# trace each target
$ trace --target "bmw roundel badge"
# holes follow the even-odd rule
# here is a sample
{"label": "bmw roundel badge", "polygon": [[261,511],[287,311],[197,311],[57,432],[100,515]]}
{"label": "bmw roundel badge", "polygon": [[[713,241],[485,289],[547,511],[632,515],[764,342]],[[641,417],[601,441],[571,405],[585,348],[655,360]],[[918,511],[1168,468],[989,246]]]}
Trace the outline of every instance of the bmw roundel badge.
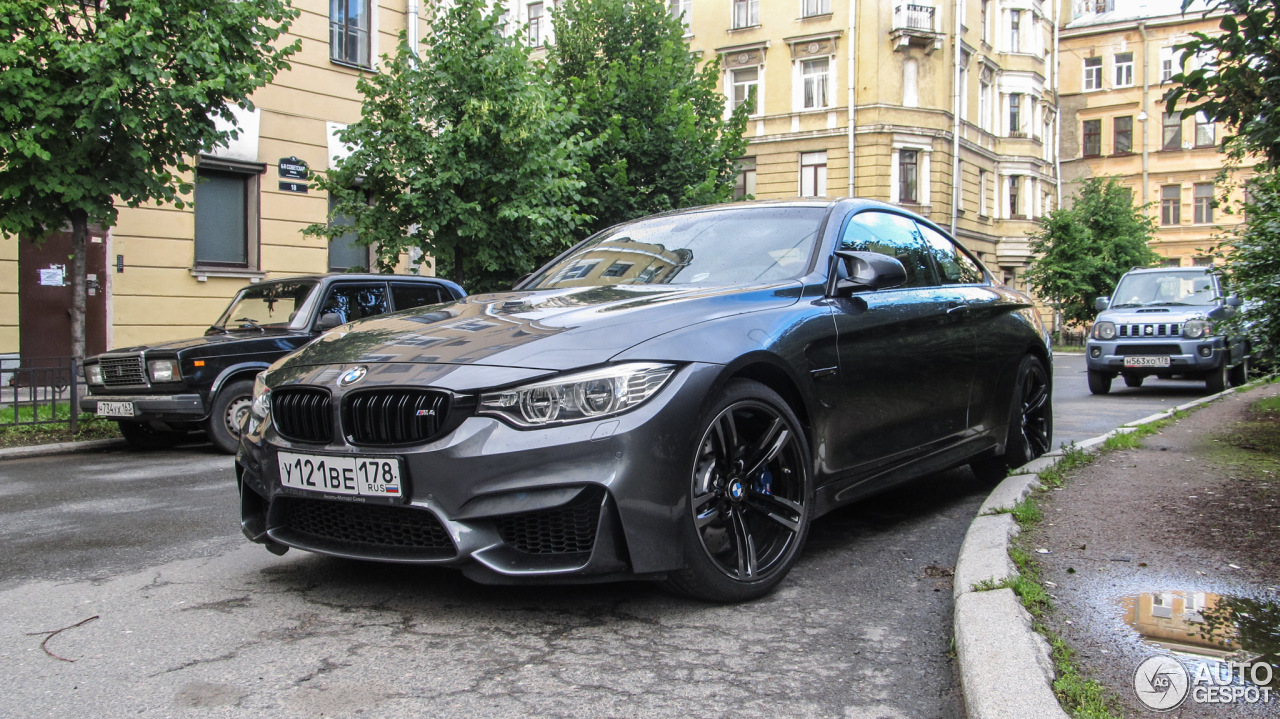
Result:
{"label": "bmw roundel badge", "polygon": [[361,380],[367,373],[367,367],[363,366],[357,366],[345,372],[339,377],[338,384],[343,387],[351,385]]}

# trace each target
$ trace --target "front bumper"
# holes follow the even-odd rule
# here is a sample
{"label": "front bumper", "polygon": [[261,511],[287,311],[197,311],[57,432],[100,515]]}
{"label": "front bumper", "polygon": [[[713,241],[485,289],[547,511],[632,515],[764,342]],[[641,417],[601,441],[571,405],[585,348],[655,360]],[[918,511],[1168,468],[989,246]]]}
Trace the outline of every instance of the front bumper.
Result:
{"label": "front bumper", "polygon": [[[201,396],[197,394],[153,395],[102,395],[88,394],[78,400],[82,411],[96,414],[98,401],[121,402],[129,402],[133,404],[134,410],[133,420],[142,422],[153,421],[163,422],[178,421],[198,421],[207,417],[208,411]],[[118,417],[109,417],[113,419],[129,419]]]}
{"label": "front bumper", "polygon": [[[694,426],[721,371],[719,365],[697,364],[682,367],[659,393],[635,410],[605,419],[545,429],[521,430],[488,416],[469,416],[448,434],[422,446],[374,449],[353,447],[336,431],[334,442],[325,447],[288,442],[265,423],[245,433],[236,463],[244,533],[253,541],[357,559],[457,566],[473,579],[489,583],[579,581],[660,575],[683,565],[679,520],[688,512],[689,476],[697,433]],[[277,458],[279,451],[332,455],[399,456],[402,460],[402,500],[336,496],[281,487]]]}
{"label": "front bumper", "polygon": [[[1152,340],[1123,338],[1107,341],[1089,339],[1086,343],[1086,362],[1088,370],[1115,373],[1126,373],[1138,375],[1150,375],[1170,373],[1204,373],[1220,368],[1224,362],[1228,362],[1226,345],[1222,337],[1210,337],[1193,340],[1181,338],[1162,338]],[[1138,356],[1149,357],[1170,357],[1169,367],[1125,367],[1125,358]]]}

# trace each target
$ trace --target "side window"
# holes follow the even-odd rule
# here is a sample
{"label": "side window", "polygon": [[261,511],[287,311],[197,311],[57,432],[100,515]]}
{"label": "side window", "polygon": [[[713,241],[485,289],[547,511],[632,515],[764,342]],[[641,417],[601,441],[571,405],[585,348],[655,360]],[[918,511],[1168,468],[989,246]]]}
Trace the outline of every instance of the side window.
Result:
{"label": "side window", "polygon": [[925,225],[916,223],[931,253],[943,284],[976,284],[984,282],[984,275],[979,265],[961,250],[958,245],[944,235]]}
{"label": "side window", "polygon": [[929,259],[929,251],[914,222],[903,216],[884,212],[871,211],[858,214],[849,220],[844,229],[840,243],[840,250],[876,252],[887,255],[901,261],[906,271],[907,281],[902,287],[921,287],[937,285]]}
{"label": "side window", "polygon": [[331,288],[318,317],[331,313],[337,314],[343,323],[349,322],[386,313],[389,309],[385,283],[374,284],[339,284]]}
{"label": "side window", "polygon": [[425,283],[392,283],[391,288],[394,307],[397,311],[433,304],[437,304],[448,301],[453,298],[436,285]]}

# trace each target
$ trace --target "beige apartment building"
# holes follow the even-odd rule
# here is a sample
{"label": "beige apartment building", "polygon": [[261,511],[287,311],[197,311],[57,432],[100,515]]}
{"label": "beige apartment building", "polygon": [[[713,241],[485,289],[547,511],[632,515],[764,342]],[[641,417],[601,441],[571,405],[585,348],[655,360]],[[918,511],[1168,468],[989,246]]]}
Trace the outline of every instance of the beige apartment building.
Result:
{"label": "beige apartment building", "polygon": [[[291,58],[292,67],[254,95],[255,111],[238,115],[239,139],[197,160],[196,209],[171,206],[121,207],[118,225],[91,237],[89,270],[91,280],[87,334],[89,352],[201,334],[214,321],[240,286],[266,278],[369,266],[368,248],[304,236],[301,229],[328,217],[328,197],[299,176],[327,169],[331,160],[346,153],[334,132],[361,117],[356,78],[377,69],[379,55],[394,52],[399,31],[416,32],[416,0],[294,0],[301,13],[285,41],[301,39],[301,50]],[[56,235],[39,248],[11,237],[0,238],[0,358],[68,356],[70,287],[62,285],[58,274],[65,266],[69,237]]]}
{"label": "beige apartment building", "polygon": [[1063,118],[1061,142],[1063,183],[1068,195],[1073,181],[1096,176],[1115,176],[1132,191],[1134,202],[1146,207],[1158,227],[1154,248],[1169,266],[1207,265],[1212,261],[1207,252],[1222,231],[1239,223],[1240,214],[1227,214],[1215,206],[1215,181],[1226,157],[1218,150],[1225,128],[1200,116],[1186,119],[1164,112],[1163,95],[1171,87],[1171,77],[1182,69],[1173,47],[1190,39],[1192,32],[1218,33],[1221,13],[1205,14],[1206,2],[1197,2],[1183,15],[1180,0],[1092,0],[1076,3],[1059,36],[1062,65],[1061,101]]}

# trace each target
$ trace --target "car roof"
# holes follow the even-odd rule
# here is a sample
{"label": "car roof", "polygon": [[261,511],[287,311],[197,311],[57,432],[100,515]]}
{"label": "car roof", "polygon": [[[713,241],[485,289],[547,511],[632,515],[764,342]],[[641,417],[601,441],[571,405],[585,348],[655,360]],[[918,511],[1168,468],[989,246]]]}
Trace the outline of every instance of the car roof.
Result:
{"label": "car roof", "polygon": [[1138,268],[1130,270],[1127,274],[1170,273],[1168,272],[1206,273],[1214,268],[1207,266],[1195,266],[1193,267],[1168,267],[1146,268]]}
{"label": "car roof", "polygon": [[296,275],[264,279],[261,283],[287,281],[312,280],[318,281],[343,279],[348,280],[373,280],[386,281],[393,280],[398,281],[402,280],[417,281],[445,282],[444,278],[430,277],[415,275],[385,274],[375,273],[344,273],[337,273]]}

